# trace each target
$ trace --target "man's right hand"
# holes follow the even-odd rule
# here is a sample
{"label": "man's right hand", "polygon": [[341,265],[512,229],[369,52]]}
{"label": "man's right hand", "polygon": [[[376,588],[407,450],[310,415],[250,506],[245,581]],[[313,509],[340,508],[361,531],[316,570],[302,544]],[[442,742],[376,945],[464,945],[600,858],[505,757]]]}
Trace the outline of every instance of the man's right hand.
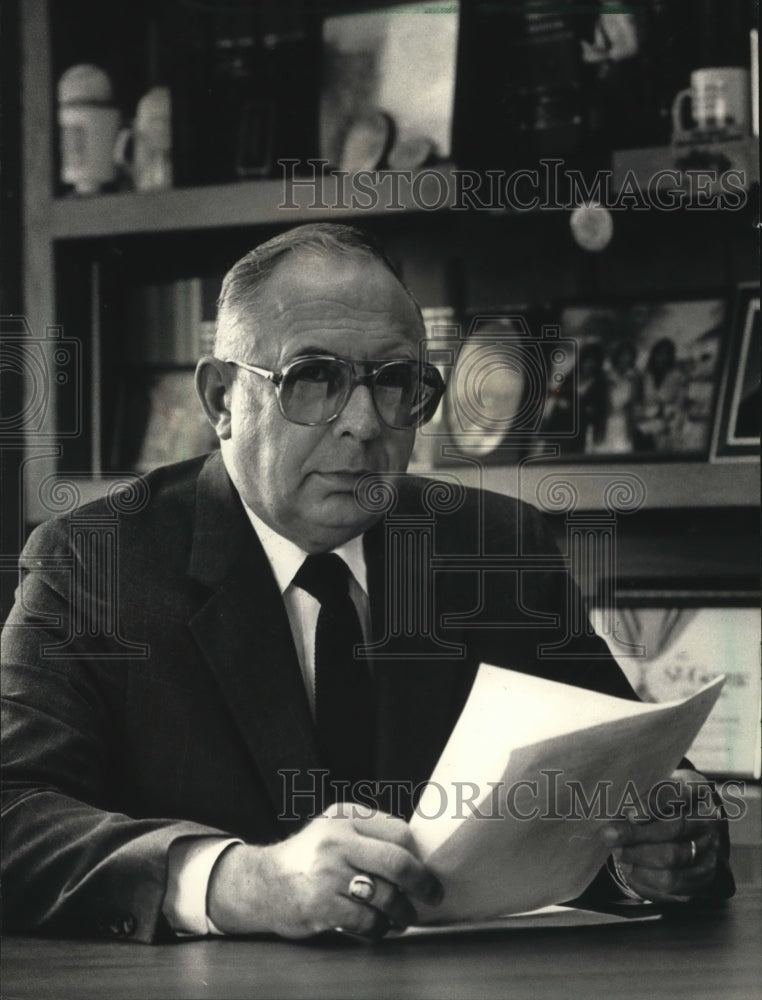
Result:
{"label": "man's right hand", "polygon": [[[442,899],[442,885],[422,864],[407,823],[380,811],[367,816],[346,815],[355,811],[351,805],[336,804],[288,840],[267,847],[234,844],[221,854],[212,871],[207,892],[207,914],[218,929],[227,934],[275,933],[288,938],[301,938],[335,928],[370,939],[380,938],[391,928],[403,928],[416,921],[414,900],[436,906]],[[356,874],[370,875],[377,886],[372,900],[363,903],[349,896],[349,883]]]}

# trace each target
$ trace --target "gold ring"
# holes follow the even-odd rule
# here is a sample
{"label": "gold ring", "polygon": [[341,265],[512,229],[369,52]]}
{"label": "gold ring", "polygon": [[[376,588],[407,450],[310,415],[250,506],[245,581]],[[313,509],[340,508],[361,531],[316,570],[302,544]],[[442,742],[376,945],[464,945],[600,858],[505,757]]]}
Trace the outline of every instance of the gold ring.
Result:
{"label": "gold ring", "polygon": [[358,874],[353,877],[350,882],[348,888],[349,895],[354,898],[364,902],[370,902],[376,894],[376,886],[375,882],[370,876],[363,874]]}

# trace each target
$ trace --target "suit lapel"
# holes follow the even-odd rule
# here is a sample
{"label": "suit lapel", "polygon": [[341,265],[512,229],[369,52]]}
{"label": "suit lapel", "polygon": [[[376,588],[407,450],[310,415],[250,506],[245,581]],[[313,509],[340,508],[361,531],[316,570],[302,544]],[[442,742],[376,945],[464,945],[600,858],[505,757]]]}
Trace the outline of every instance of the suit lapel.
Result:
{"label": "suit lapel", "polygon": [[[304,772],[318,767],[313,725],[290,626],[280,592],[262,548],[218,455],[208,461],[200,476],[197,489],[195,530],[189,570],[190,576],[212,589],[211,595],[190,622],[191,630],[218,684],[231,716],[263,779],[278,813],[283,811],[283,781],[278,771],[297,770],[296,785],[303,788],[308,779]],[[303,819],[315,812],[306,796],[294,802]]]}

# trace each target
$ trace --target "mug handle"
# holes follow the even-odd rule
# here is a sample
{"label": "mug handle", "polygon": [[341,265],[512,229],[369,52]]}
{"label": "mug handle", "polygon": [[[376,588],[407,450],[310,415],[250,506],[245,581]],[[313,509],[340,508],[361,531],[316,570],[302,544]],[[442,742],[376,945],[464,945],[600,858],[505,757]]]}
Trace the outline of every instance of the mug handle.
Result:
{"label": "mug handle", "polygon": [[677,142],[684,138],[690,134],[689,130],[685,129],[683,123],[683,106],[686,98],[692,98],[692,92],[691,88],[687,88],[678,92],[672,104],[673,142]]}
{"label": "mug handle", "polygon": [[113,156],[114,163],[119,167],[123,168],[130,177],[133,177],[134,166],[130,158],[131,153],[128,153],[128,147],[134,138],[134,131],[132,127],[124,127],[118,132],[114,147]]}

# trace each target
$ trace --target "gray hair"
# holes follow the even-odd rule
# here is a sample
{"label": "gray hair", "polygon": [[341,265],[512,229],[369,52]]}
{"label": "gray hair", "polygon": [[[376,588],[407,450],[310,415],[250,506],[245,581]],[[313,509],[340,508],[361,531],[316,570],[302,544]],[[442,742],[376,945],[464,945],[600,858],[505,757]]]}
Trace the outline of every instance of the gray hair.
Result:
{"label": "gray hair", "polygon": [[314,223],[298,226],[278,235],[250,251],[233,265],[224,277],[218,299],[214,351],[219,358],[234,355],[250,341],[252,336],[252,320],[264,286],[278,264],[287,254],[304,251],[326,256],[363,256],[381,263],[396,279],[410,300],[422,322],[420,306],[383,249],[367,234],[358,228],[341,224]]}

